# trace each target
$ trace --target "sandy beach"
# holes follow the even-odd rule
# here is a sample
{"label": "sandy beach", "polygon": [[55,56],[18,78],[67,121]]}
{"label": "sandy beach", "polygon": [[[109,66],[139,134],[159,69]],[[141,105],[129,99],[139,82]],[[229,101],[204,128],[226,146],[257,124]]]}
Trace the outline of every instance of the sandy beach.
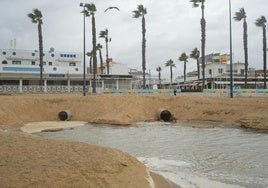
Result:
{"label": "sandy beach", "polygon": [[[64,129],[82,125],[88,122],[94,123],[126,126],[139,121],[157,121],[157,110],[161,108],[168,109],[178,121],[184,122],[185,126],[200,127],[207,127],[207,122],[213,122],[208,126],[212,127],[220,125],[224,125],[258,129],[268,129],[268,98],[267,93],[257,97],[239,97],[232,99],[221,96],[191,95],[180,95],[176,96],[166,95],[133,95],[129,94],[121,95],[112,95],[108,94],[83,96],[72,94],[58,95],[50,94],[44,95],[40,94],[16,95],[0,96],[0,138],[1,142],[0,151],[0,187],[154,187],[178,187],[153,172],[149,173],[145,166],[133,157],[121,151],[83,143],[72,142],[64,140],[46,139],[31,135],[30,133],[43,130]],[[77,123],[63,122],[58,122],[58,112],[67,109],[72,112],[72,120]],[[57,121],[56,125],[50,121]]]}

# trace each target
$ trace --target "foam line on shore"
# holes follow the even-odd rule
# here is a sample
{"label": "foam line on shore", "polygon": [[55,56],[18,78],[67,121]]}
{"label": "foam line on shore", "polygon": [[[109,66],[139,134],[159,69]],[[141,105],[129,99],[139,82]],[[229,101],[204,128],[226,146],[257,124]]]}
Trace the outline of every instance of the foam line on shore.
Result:
{"label": "foam line on shore", "polygon": [[75,127],[82,126],[88,123],[84,121],[43,121],[41,122],[36,122],[26,123],[22,128],[21,126],[20,130],[27,133],[31,133],[40,132],[44,130],[50,130],[62,128],[70,128]]}

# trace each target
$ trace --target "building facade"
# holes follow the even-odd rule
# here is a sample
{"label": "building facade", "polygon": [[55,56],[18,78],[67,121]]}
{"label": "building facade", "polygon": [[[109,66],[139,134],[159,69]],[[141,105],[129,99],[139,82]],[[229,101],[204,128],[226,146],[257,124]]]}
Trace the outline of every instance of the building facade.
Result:
{"label": "building facade", "polygon": [[[40,73],[39,52],[35,50],[31,51],[27,50],[3,49],[0,52],[0,92],[82,92],[83,80],[84,80],[83,73],[82,53],[68,52],[56,52],[52,49],[43,53],[43,68],[42,72],[44,85],[39,87]],[[115,88],[119,89],[122,88],[131,89],[132,76],[127,77],[119,75],[115,76],[107,76],[98,74],[96,77],[96,81],[97,91],[101,92],[104,88]],[[91,91],[92,75],[85,73],[86,89],[87,93]]]}

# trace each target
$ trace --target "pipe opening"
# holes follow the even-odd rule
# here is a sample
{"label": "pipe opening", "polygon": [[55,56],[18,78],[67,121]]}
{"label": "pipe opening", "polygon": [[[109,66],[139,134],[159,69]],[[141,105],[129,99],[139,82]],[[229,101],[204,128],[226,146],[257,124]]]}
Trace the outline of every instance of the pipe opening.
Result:
{"label": "pipe opening", "polygon": [[64,111],[59,112],[58,117],[61,121],[67,121],[71,119],[71,115],[72,116],[70,111],[66,110]]}
{"label": "pipe opening", "polygon": [[159,120],[161,121],[162,120],[166,122],[168,122],[172,120],[172,118],[171,120],[172,114],[167,110],[159,110]]}

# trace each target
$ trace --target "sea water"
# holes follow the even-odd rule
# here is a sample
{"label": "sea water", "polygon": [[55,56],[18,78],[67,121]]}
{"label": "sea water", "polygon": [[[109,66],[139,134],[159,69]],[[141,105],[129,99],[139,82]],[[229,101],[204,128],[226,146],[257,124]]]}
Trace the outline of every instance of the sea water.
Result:
{"label": "sea water", "polygon": [[66,130],[59,132],[54,132],[36,133],[41,136],[87,142],[93,144],[115,148],[122,150],[136,157],[147,166],[150,170],[161,174],[184,188],[259,188],[268,188],[268,133],[266,132],[225,127],[205,128],[194,128],[171,123],[153,122],[141,122],[128,127],[105,125],[96,125],[90,124],[81,127],[77,127],[72,130]]}

